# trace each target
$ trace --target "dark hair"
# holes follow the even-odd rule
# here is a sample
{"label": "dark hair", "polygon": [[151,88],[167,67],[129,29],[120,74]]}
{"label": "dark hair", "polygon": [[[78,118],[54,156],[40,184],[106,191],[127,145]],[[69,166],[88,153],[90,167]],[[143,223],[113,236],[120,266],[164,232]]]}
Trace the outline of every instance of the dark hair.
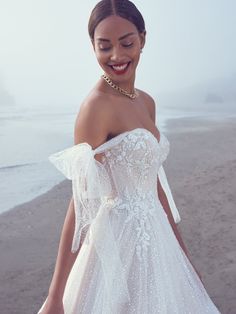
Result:
{"label": "dark hair", "polygon": [[145,23],[142,15],[135,5],[131,1],[125,0],[103,0],[98,2],[92,11],[90,17],[88,25],[88,29],[89,35],[92,40],[94,39],[94,33],[97,26],[101,21],[108,17],[112,15],[116,15],[128,20],[136,26],[137,30],[141,33],[145,31]]}

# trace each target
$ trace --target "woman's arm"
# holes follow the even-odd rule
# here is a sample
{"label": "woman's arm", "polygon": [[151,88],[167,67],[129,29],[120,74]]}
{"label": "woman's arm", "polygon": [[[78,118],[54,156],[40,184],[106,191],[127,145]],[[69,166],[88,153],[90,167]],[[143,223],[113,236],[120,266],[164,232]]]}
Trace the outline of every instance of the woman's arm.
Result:
{"label": "woman's arm", "polygon": [[80,243],[80,247],[76,253],[72,253],[71,250],[72,241],[74,233],[75,221],[74,205],[73,198],[71,198],[63,226],[60,240],[57,258],[54,272],[51,283],[49,288],[48,297],[57,300],[62,300],[67,279],[80,249],[82,243]]}
{"label": "woman's arm", "polygon": [[[96,147],[105,141],[108,133],[107,131],[109,118],[108,114],[107,105],[104,101],[99,98],[91,98],[82,104],[78,115],[75,122],[74,131],[74,145],[85,142],[89,143],[92,147]],[[86,234],[82,233],[81,237],[81,241],[79,249],[76,253],[72,253],[71,249],[75,226],[75,221],[74,202],[72,197],[69,206],[63,227],[59,247],[55,269],[49,291],[49,297],[60,300],[62,298],[68,276],[80,249]],[[101,156],[96,156],[96,159],[100,160]]]}
{"label": "woman's arm", "polygon": [[[40,313],[45,314],[53,313],[63,314],[63,303],[62,301],[67,280],[74,263],[80,250],[86,235],[87,229],[82,233],[79,247],[76,253],[71,252],[72,243],[75,229],[75,220],[74,201],[72,196],[67,212],[62,230],[56,263],[54,272],[48,293],[48,297],[42,310]],[[90,144],[93,148],[98,146],[105,141],[109,133],[109,125],[111,124],[110,111],[110,103],[107,103],[106,99],[99,97],[91,96],[81,105],[80,110],[75,122],[74,135],[74,145],[85,142]],[[99,162],[103,156],[97,155],[96,154],[96,158]]]}

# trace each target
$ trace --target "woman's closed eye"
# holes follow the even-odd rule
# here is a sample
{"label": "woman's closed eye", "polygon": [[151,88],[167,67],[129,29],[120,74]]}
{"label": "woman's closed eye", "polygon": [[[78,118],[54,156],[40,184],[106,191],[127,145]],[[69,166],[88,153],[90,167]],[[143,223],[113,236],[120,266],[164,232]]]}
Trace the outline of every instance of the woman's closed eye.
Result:
{"label": "woman's closed eye", "polygon": [[[99,50],[102,51],[108,51],[113,47],[109,46],[105,46],[99,45]],[[122,43],[121,45],[125,48],[129,48],[133,46],[133,42],[128,42],[130,43]]]}
{"label": "woman's closed eye", "polygon": [[126,48],[131,47],[133,46],[133,42],[128,42],[130,43],[122,43],[122,46]]}
{"label": "woman's closed eye", "polygon": [[110,47],[105,47],[99,46],[99,50],[102,51],[108,51],[112,48]]}

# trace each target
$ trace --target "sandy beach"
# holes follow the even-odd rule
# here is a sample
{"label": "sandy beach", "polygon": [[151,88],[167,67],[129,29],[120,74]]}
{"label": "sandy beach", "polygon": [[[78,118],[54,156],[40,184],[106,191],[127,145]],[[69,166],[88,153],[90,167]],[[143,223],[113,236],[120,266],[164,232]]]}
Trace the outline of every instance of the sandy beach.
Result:
{"label": "sandy beach", "polygon": [[[236,313],[236,223],[236,195],[235,191],[236,181],[236,119],[213,120],[190,118],[182,118],[168,121],[168,132],[165,133],[170,143],[170,153],[164,165],[171,189],[182,219],[179,228],[188,249],[193,262],[201,274],[204,283],[209,294],[221,312],[225,314],[231,314]],[[46,297],[54,267],[62,225],[64,220],[71,195],[71,181],[65,180],[48,192],[32,201],[16,207],[10,211],[0,215],[0,249],[1,253],[0,270],[0,314],[36,314]]]}

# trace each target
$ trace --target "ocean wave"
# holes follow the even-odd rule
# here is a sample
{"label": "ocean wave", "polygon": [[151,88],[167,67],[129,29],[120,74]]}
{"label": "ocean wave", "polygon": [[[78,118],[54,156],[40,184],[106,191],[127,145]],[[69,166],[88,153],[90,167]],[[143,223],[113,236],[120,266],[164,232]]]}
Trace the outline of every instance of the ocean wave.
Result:
{"label": "ocean wave", "polygon": [[1,167],[0,165],[0,171],[4,171],[5,169],[5,171],[10,169],[14,169],[24,167],[32,166],[38,163],[34,162],[32,163],[17,164],[13,165],[3,166]]}

